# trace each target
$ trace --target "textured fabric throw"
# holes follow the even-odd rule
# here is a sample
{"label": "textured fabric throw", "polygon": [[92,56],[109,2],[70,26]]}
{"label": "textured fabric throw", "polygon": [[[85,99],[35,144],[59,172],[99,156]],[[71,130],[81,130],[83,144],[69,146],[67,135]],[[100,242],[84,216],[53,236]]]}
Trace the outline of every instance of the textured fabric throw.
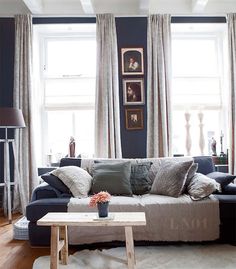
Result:
{"label": "textured fabric throw", "polygon": [[215,191],[221,191],[220,184],[215,181],[215,180],[208,177],[200,173],[196,173],[191,180],[189,185],[187,189],[189,194],[193,200],[199,200],[209,196],[211,194]]}
{"label": "textured fabric throw", "polygon": [[80,198],[87,197],[88,193],[89,192],[91,188],[92,178],[87,171],[79,167],[73,166],[67,166],[56,169],[50,173],[52,174],[60,179],[70,190],[74,197]]}
{"label": "textured fabric throw", "polygon": [[179,197],[182,193],[187,176],[189,170],[193,162],[192,160],[184,162],[180,162],[178,163],[170,161],[166,160],[168,161],[163,161],[162,166],[160,166],[155,178],[151,189],[151,193],[154,194],[158,194],[170,196],[175,197]]}

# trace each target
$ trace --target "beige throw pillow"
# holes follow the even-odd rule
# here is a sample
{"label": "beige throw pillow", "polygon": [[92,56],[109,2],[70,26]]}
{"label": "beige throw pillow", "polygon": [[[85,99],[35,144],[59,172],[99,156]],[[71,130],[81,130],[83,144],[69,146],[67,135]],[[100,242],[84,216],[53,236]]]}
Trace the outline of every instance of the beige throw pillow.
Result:
{"label": "beige throw pillow", "polygon": [[215,190],[221,191],[221,189],[220,184],[215,181],[215,180],[208,177],[200,173],[196,173],[191,180],[187,188],[189,194],[193,200],[200,200],[206,197],[207,197],[215,191],[217,191]]}
{"label": "beige throw pillow", "polygon": [[157,194],[165,195],[175,197],[179,197],[181,194],[190,168],[193,163],[193,160],[188,161],[178,162],[167,160],[162,162],[162,164],[159,168],[156,174],[150,193]]}
{"label": "beige throw pillow", "polygon": [[51,172],[51,173],[59,178],[70,190],[74,197],[80,198],[87,197],[89,192],[91,188],[92,178],[90,174],[82,168],[74,166],[64,166],[66,167],[61,167]]}

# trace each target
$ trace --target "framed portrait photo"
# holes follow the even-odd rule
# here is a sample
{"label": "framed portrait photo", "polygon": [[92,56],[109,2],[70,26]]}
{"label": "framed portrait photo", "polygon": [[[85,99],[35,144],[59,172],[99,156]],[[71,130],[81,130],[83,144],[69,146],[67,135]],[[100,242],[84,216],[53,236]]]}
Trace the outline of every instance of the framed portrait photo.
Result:
{"label": "framed portrait photo", "polygon": [[143,53],[143,48],[122,48],[121,51],[122,69],[122,75],[143,75],[144,73]]}
{"label": "framed portrait photo", "polygon": [[125,109],[126,127],[127,130],[139,130],[143,129],[143,109],[141,108],[139,109]]}
{"label": "framed portrait photo", "polygon": [[123,104],[126,105],[142,105],[145,103],[144,98],[144,81],[142,78],[138,78],[136,79],[123,79]]}

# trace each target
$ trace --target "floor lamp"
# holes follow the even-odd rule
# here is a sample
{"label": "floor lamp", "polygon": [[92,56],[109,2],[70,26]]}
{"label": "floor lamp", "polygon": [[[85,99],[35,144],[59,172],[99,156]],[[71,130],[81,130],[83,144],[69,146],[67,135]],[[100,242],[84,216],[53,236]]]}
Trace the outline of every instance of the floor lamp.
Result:
{"label": "floor lamp", "polygon": [[[0,107],[0,128],[5,129],[5,138],[0,140],[1,143],[4,143],[4,183],[0,183],[0,186],[4,186],[4,192],[7,196],[7,199],[5,199],[7,202],[7,206],[8,220],[10,224],[12,221],[12,215],[11,194],[11,185],[14,185],[14,179],[11,183],[10,176],[10,159],[9,144],[12,143],[13,153],[13,155],[15,155],[14,139],[8,139],[8,129],[12,129],[23,128],[25,127],[24,117],[23,119],[22,111],[19,109],[8,107]],[[15,161],[16,156],[13,156]],[[14,163],[14,165],[19,165],[15,163]]]}

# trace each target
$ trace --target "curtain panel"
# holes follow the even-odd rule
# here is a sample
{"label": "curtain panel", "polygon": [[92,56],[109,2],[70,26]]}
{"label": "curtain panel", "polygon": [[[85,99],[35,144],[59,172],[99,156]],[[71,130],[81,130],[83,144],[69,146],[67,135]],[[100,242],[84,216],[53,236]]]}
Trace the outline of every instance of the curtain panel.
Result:
{"label": "curtain panel", "polygon": [[236,125],[236,14],[228,14],[227,17],[228,29],[228,33],[229,55],[229,85],[230,91],[229,95],[230,103],[229,118],[230,122],[229,123],[229,140],[230,138],[229,145],[229,168],[230,172],[234,174],[236,171],[236,157],[235,159],[236,135],[235,131]]}
{"label": "curtain panel", "polygon": [[150,15],[148,18],[148,35],[147,46],[148,44],[147,55],[148,66],[147,73],[147,157],[162,157],[171,156],[171,149],[172,145],[171,140],[171,86],[171,23],[171,15]]}
{"label": "curtain panel", "polygon": [[15,190],[13,205],[15,210],[19,210],[24,213],[25,213],[26,206],[30,200],[33,189],[38,185],[38,181],[37,172],[34,149],[33,119],[32,98],[32,23],[32,19],[31,15],[15,15],[15,53],[14,76],[14,106],[22,110],[26,126],[26,128],[16,130],[15,136],[16,146],[16,157],[19,169],[19,174],[15,167],[15,180],[17,183],[17,187]]}
{"label": "curtain panel", "polygon": [[99,14],[97,17],[97,65],[96,88],[95,118],[95,157],[114,158],[122,158],[120,130],[119,94],[118,69],[117,42],[115,20],[113,15],[109,14]]}

